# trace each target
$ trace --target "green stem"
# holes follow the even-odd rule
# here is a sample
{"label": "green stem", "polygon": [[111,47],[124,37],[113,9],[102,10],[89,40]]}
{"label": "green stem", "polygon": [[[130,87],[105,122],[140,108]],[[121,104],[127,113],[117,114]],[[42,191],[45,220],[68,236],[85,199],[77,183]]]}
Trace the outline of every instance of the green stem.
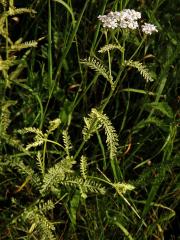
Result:
{"label": "green stem", "polygon": [[42,162],[42,169],[41,167],[42,174],[44,177],[45,171],[45,158],[47,145],[47,141],[45,141],[43,149],[43,153]]}
{"label": "green stem", "polygon": [[144,42],[145,42],[146,36],[144,36],[141,41],[141,42],[138,47],[130,58],[129,60],[133,59],[134,57],[138,52]]}
{"label": "green stem", "polygon": [[124,64],[124,58],[125,50],[126,36],[126,32],[125,31],[127,30],[123,31],[123,46],[122,46],[124,50],[122,53],[121,58],[121,66],[125,65]]}
{"label": "green stem", "polygon": [[51,0],[48,0],[48,74],[49,90],[49,94],[52,86],[52,75],[53,71],[52,66],[52,26],[51,28],[52,24],[51,11]]}
{"label": "green stem", "polygon": [[48,142],[58,146],[64,149],[64,147],[60,144],[54,141],[50,140],[46,138],[45,140],[44,138],[44,146],[43,151],[42,166],[42,174],[44,177],[45,171],[45,159],[47,144]]}
{"label": "green stem", "polygon": [[[111,68],[111,59],[110,52],[108,49],[108,63],[110,76],[112,77]],[[108,44],[107,31],[105,31],[106,44]]]}

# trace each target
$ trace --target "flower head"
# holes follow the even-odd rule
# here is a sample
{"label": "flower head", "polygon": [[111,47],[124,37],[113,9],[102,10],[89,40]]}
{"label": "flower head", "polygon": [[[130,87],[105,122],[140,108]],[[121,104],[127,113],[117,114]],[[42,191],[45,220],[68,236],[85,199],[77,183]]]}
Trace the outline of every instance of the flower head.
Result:
{"label": "flower head", "polygon": [[150,35],[154,32],[158,32],[157,27],[155,25],[147,23],[143,24],[145,25],[141,25],[143,26],[141,27],[143,32],[146,34],[149,34]]}
{"label": "flower head", "polygon": [[114,14],[112,13],[114,12],[111,12],[107,15],[99,15],[98,18],[103,24],[104,29],[105,28],[109,28],[113,29],[117,28],[118,24],[117,26],[117,20]]}
{"label": "flower head", "polygon": [[103,23],[103,27],[108,28],[114,29],[118,27],[125,29],[126,28],[132,29],[136,29],[138,28],[138,24],[137,20],[141,18],[141,13],[134,10],[128,9],[124,9],[123,11],[117,12],[119,11],[113,12],[111,12],[106,15],[102,15],[98,16],[99,20]]}
{"label": "flower head", "polygon": [[133,10],[129,9],[125,9],[120,12],[121,18],[120,20],[133,21],[135,21],[141,18],[141,13],[136,11],[132,9]]}

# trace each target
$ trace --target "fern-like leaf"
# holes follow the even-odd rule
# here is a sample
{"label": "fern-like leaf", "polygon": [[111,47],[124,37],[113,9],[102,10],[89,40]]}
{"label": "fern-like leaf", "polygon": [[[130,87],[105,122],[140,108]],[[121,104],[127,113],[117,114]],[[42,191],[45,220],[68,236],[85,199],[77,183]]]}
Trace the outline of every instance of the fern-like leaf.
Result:
{"label": "fern-like leaf", "polygon": [[87,158],[85,156],[81,156],[80,163],[80,169],[81,175],[85,180],[87,177]]}
{"label": "fern-like leaf", "polygon": [[58,128],[61,122],[62,121],[58,118],[56,119],[55,119],[49,122],[49,126],[47,132],[48,135],[54,131],[54,130]]}
{"label": "fern-like leaf", "polygon": [[29,128],[25,128],[23,129],[17,130],[18,133],[24,135],[22,134],[33,133],[35,134],[34,140],[35,141],[31,143],[26,146],[26,150],[29,150],[30,148],[39,146],[43,144],[45,140],[43,139],[45,138],[43,132],[39,129],[32,127],[27,127]]}
{"label": "fern-like leaf", "polygon": [[6,70],[6,71],[12,66],[16,65],[17,64],[17,60],[16,62],[15,57],[12,57],[6,60],[2,60],[0,57],[0,71],[2,71]]}
{"label": "fern-like leaf", "polygon": [[48,206],[50,210],[51,208],[53,203],[48,202],[45,204],[41,204],[39,206],[35,205],[35,206],[28,208],[21,214],[21,219],[27,224],[27,223],[32,225],[31,226],[28,232],[31,234],[32,234],[32,232],[36,239],[51,240],[55,240],[54,232],[55,228],[54,224],[45,216],[44,212],[43,205],[46,209],[48,212]]}
{"label": "fern-like leaf", "polygon": [[39,150],[37,153],[37,159],[36,157],[37,161],[37,165],[39,169],[43,176],[44,173],[43,164],[41,153]]}
{"label": "fern-like leaf", "polygon": [[26,128],[17,130],[18,133],[23,135],[27,133],[35,133],[35,134],[40,136],[43,137],[43,133],[40,129],[32,127],[28,127]]}
{"label": "fern-like leaf", "polygon": [[110,73],[105,66],[94,58],[90,58],[90,57],[87,59],[81,60],[81,63],[85,65],[94,70],[105,78],[110,84],[112,89],[114,89],[114,85],[113,78]]}
{"label": "fern-like leaf", "polygon": [[34,142],[27,145],[25,149],[28,150],[32,148],[33,148],[43,145],[44,141],[44,139],[40,138],[38,137],[40,136],[35,136],[34,141]]}
{"label": "fern-like leaf", "polygon": [[97,118],[93,112],[92,111],[89,115],[89,118],[85,117],[84,119],[85,125],[82,131],[83,137],[86,142],[102,125],[97,121]]}
{"label": "fern-like leaf", "polygon": [[41,235],[41,239],[46,240],[56,240],[55,236],[54,236],[53,232],[55,229],[55,228],[54,224],[47,219],[44,215],[40,215],[39,213],[39,217],[38,230],[39,231]]}
{"label": "fern-like leaf", "polygon": [[49,126],[46,132],[47,133],[43,133],[40,129],[32,127],[28,127],[23,129],[17,130],[18,133],[24,135],[22,134],[33,133],[35,134],[34,139],[35,140],[31,143],[30,143],[26,146],[26,150],[28,150],[33,147],[36,147],[42,145],[46,140],[47,142],[48,135],[53,133],[52,132],[60,125],[61,122],[60,119],[56,119],[54,120],[49,122]]}
{"label": "fern-like leaf", "polygon": [[2,102],[1,108],[0,119],[0,144],[4,143],[3,142],[8,144],[9,145],[13,147],[15,147],[20,150],[24,149],[20,141],[14,136],[8,134],[7,130],[11,122],[10,116],[10,112],[9,107],[15,105],[16,103],[16,101],[8,100],[9,101]]}
{"label": "fern-like leaf", "polygon": [[118,136],[114,127],[113,127],[111,122],[108,117],[104,114],[99,112],[95,109],[92,109],[90,115],[89,113],[89,118],[85,118],[85,124],[86,124],[82,131],[85,142],[86,141],[91,137],[93,133],[94,133],[101,127],[103,127],[105,129],[105,133],[107,138],[106,141],[110,154],[110,159],[112,159],[116,156],[117,152],[118,142]]}
{"label": "fern-like leaf", "polygon": [[45,202],[42,200],[39,204],[39,210],[45,214],[49,211],[53,209],[54,209],[54,204],[52,200],[47,200],[49,201]]}
{"label": "fern-like leaf", "polygon": [[97,111],[96,109],[92,109],[92,113],[96,116],[98,120],[102,125],[105,130],[106,138],[107,136],[106,141],[110,154],[110,159],[112,159],[116,157],[117,151],[117,147],[119,146],[118,141],[118,136],[115,129],[112,125],[111,120],[110,122],[109,118],[106,116],[107,115]]}
{"label": "fern-like leaf", "polygon": [[127,60],[129,61],[125,61],[125,65],[128,66],[132,67],[137,69],[141,75],[142,75],[147,82],[150,81],[154,81],[152,77],[151,76],[151,75],[148,70],[143,64],[138,61],[137,61]]}
{"label": "fern-like leaf", "polygon": [[10,46],[9,51],[19,51],[23,49],[30,48],[35,47],[33,48],[37,47],[38,42],[36,41],[27,41],[29,42],[20,43],[16,43]]}
{"label": "fern-like leaf", "polygon": [[77,163],[72,159],[74,158],[68,158],[68,157],[63,160],[59,162],[49,169],[47,173],[45,175],[43,180],[43,184],[41,189],[41,193],[42,195],[48,190],[52,188],[50,187],[55,187],[59,184],[64,180],[67,173],[71,173],[73,172],[72,169],[73,164]]}
{"label": "fern-like leaf", "polygon": [[36,14],[36,11],[32,9],[28,8],[21,8],[9,7],[9,10],[6,12],[3,13],[8,16],[12,16],[26,13],[35,14]]}
{"label": "fern-like leaf", "polygon": [[67,155],[70,156],[70,151],[72,148],[71,140],[69,135],[68,134],[67,130],[65,130],[62,132],[64,145],[65,146],[65,150]]}
{"label": "fern-like leaf", "polygon": [[124,52],[124,48],[122,46],[113,44],[108,44],[104,46],[97,52],[101,53],[108,52],[108,51],[116,49],[123,53]]}
{"label": "fern-like leaf", "polygon": [[132,185],[127,183],[121,183],[117,182],[119,183],[114,183],[112,184],[113,186],[116,190],[119,195],[125,194],[127,191],[131,191],[136,188]]}
{"label": "fern-like leaf", "polygon": [[1,0],[0,3],[3,5],[4,9],[7,7],[9,1],[7,0]]}
{"label": "fern-like leaf", "polygon": [[10,115],[9,107],[16,104],[16,101],[9,100],[9,101],[4,102],[0,103],[2,104],[1,109],[1,113],[0,118],[1,116],[0,122],[1,120],[0,125],[0,130],[1,134],[3,133],[7,133],[7,127],[8,129],[10,122],[11,124]]}
{"label": "fern-like leaf", "polygon": [[74,187],[76,188],[77,186],[80,190],[81,196],[84,198],[86,198],[88,193],[105,194],[105,187],[104,187],[99,183],[93,180],[89,179],[85,179],[78,177],[68,176],[60,183],[66,186]]}

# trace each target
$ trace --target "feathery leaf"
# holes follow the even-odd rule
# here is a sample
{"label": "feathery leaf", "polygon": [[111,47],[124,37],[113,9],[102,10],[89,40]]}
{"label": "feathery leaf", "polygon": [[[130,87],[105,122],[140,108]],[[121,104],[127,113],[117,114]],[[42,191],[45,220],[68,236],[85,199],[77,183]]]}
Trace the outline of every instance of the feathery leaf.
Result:
{"label": "feathery leaf", "polygon": [[49,122],[49,124],[47,132],[48,135],[54,131],[54,130],[58,128],[61,122],[62,121],[58,118],[56,119],[55,119]]}
{"label": "feathery leaf", "polygon": [[72,173],[73,172],[72,169],[73,164],[77,163],[72,159],[74,158],[69,158],[67,157],[53,166],[54,167],[49,168],[48,172],[45,175],[43,180],[43,184],[41,190],[41,194],[44,195],[44,193],[48,190],[52,188],[50,187],[55,187],[59,184],[65,179],[65,175],[68,173]]}
{"label": "feathery leaf", "polygon": [[81,156],[80,163],[80,169],[81,175],[85,180],[87,177],[87,158],[85,156]]}
{"label": "feathery leaf", "polygon": [[84,198],[86,198],[88,193],[94,193],[105,194],[105,189],[102,185],[95,181],[91,179],[84,179],[80,177],[67,176],[64,180],[64,181],[61,182],[63,185],[73,187],[74,185],[75,189],[77,186],[80,190],[81,196]]}
{"label": "feathery leaf", "polygon": [[90,58],[90,57],[87,59],[81,60],[81,63],[85,65],[94,70],[101,75],[111,84],[111,88],[114,89],[114,85],[113,78],[110,73],[105,66],[94,58]]}
{"label": "feathery leaf", "polygon": [[106,137],[107,137],[106,141],[110,154],[110,159],[114,159],[112,158],[116,157],[117,152],[117,148],[119,145],[118,140],[118,136],[115,129],[112,125],[111,121],[109,119],[106,115],[106,114],[101,113],[96,110],[97,109],[92,109],[92,113],[95,114],[98,120],[102,125],[105,130]]}
{"label": "feathery leaf", "polygon": [[33,40],[34,41],[30,41],[22,43],[16,43],[10,46],[9,51],[19,51],[23,49],[30,48],[35,47],[33,48],[37,47],[38,42]]}
{"label": "feathery leaf", "polygon": [[72,146],[70,136],[68,134],[67,130],[63,130],[62,134],[63,136],[63,140],[65,148],[66,153],[69,157],[70,153],[70,149],[72,149]]}
{"label": "feathery leaf", "polygon": [[154,81],[152,77],[151,76],[151,75],[148,70],[143,64],[138,61],[127,60],[129,61],[125,61],[125,66],[129,66],[137,69],[139,72],[144,78],[147,82],[150,81]]}
{"label": "feathery leaf", "polygon": [[124,52],[124,48],[122,46],[113,44],[108,44],[104,46],[97,52],[102,53],[112,50],[117,49],[121,52]]}

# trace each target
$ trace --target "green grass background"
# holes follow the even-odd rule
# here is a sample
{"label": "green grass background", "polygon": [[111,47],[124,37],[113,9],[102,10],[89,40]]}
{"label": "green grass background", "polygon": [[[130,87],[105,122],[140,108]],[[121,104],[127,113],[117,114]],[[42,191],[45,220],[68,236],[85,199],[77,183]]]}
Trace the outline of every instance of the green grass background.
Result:
{"label": "green grass background", "polygon": [[[0,239],[95,239],[99,240],[110,239],[150,240],[159,239],[171,240],[180,239],[179,207],[180,193],[179,171],[180,163],[180,137],[179,133],[180,101],[179,59],[180,47],[180,6],[178,1],[160,0],[149,1],[107,0],[93,0],[19,1],[7,1],[5,8],[1,2],[1,15],[9,5],[19,8],[33,8],[37,14],[27,13],[6,17],[5,28],[8,34],[4,37],[1,31],[0,44],[1,56],[3,60],[16,56],[16,64],[5,70],[1,71],[0,80],[1,108],[0,197]],[[116,51],[112,51],[111,56],[112,73],[118,84],[112,95],[110,85],[104,78],[91,69],[81,64],[82,59],[90,57],[98,59],[108,67],[108,53],[101,54],[97,51],[107,43],[113,43],[115,35],[121,45],[125,44],[121,34],[109,32],[106,39],[97,16],[113,11],[119,11],[125,8],[135,9],[142,12],[143,19],[156,25],[159,32],[150,36],[141,44],[142,37],[135,34],[128,34],[126,41],[124,58],[129,59],[139,46],[138,52],[134,55],[133,60],[142,62],[149,70],[155,80],[154,82],[146,82],[136,70],[131,69],[125,70],[121,65],[122,55]],[[76,177],[82,174],[80,158],[82,154],[87,156],[87,175],[93,182],[96,191],[89,188],[87,192],[87,198],[83,198],[81,193],[82,189],[71,184],[59,185],[51,192],[41,193],[42,184],[46,175],[51,168],[62,161],[65,156],[65,151],[58,145],[63,145],[62,131],[67,129],[73,146],[68,154],[76,158],[76,163],[72,168]],[[102,130],[97,130],[87,143],[83,142],[82,131],[84,124],[84,117],[88,116],[92,108],[99,108],[104,103],[104,113],[108,116],[118,135],[119,141],[117,156],[114,162],[110,161],[106,144],[106,136]],[[41,145],[31,149],[27,152],[24,147],[33,141],[33,134],[29,133],[21,135],[16,130],[31,127],[47,133],[49,122],[59,117],[62,123],[48,135],[51,143],[45,142]],[[8,36],[13,43],[22,37],[22,42],[34,40],[38,41],[37,47],[14,52],[9,51]],[[133,185],[136,189],[123,193],[122,188],[119,195],[114,183],[124,183]],[[95,180],[106,188],[106,193],[101,195],[95,184]],[[53,176],[59,176],[59,169]],[[39,152],[41,156],[38,161]]]}

